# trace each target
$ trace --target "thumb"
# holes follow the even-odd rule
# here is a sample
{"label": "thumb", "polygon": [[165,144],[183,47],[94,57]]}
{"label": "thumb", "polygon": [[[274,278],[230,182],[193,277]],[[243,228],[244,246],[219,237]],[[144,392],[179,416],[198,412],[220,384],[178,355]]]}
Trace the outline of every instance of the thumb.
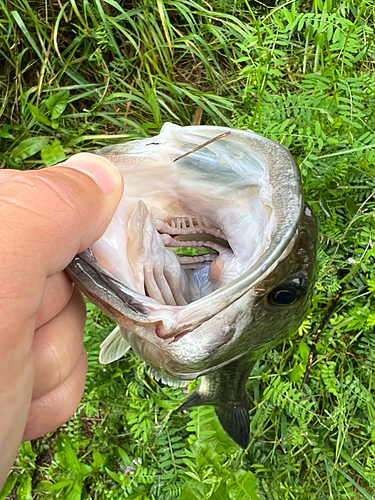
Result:
{"label": "thumb", "polygon": [[[6,173],[5,179],[0,184],[0,209],[2,216],[2,223],[0,231],[0,258],[2,273],[2,287],[0,297],[3,306],[10,314],[23,312],[30,317],[39,307],[45,279],[64,269],[74,257],[78,253],[89,247],[102,235],[112,218],[122,195],[123,183],[122,177],[116,168],[105,158],[87,153],[81,153],[72,157],[66,162],[57,166],[36,171]],[[7,304],[7,298],[12,301],[12,305]]]}

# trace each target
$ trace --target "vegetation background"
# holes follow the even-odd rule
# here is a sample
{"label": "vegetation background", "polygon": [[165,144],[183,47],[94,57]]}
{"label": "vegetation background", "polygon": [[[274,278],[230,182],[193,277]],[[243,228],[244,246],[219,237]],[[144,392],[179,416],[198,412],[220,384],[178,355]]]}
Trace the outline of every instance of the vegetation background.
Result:
{"label": "vegetation background", "polygon": [[[89,355],[89,371],[84,399],[71,421],[53,434],[22,446],[14,468],[1,494],[0,499],[81,499],[186,500],[373,499],[375,490],[375,401],[373,395],[375,363],[375,274],[374,270],[375,142],[375,9],[373,0],[291,0],[275,3],[246,0],[0,0],[0,117],[0,166],[24,169],[53,164],[78,151],[154,135],[165,121],[189,125],[199,105],[203,112],[201,123],[252,129],[289,147],[301,167],[306,196],[317,216],[320,228],[319,270],[311,314],[294,336],[259,361],[247,384],[251,406],[251,444],[244,453],[229,440],[219,426],[211,408],[200,408],[183,415],[169,416],[185,397],[183,390],[161,386],[150,377],[142,362],[132,353],[106,368],[98,364],[98,346],[114,325],[90,304],[85,340]],[[321,335],[316,332],[337,293],[341,294]],[[314,355],[307,383],[300,389],[311,349]],[[193,382],[185,389],[191,392],[197,384]]]}

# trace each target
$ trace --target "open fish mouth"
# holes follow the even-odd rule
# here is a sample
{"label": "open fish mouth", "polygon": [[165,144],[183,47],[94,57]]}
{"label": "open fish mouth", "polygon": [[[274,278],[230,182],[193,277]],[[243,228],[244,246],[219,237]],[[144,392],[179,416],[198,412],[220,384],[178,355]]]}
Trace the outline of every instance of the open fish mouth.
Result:
{"label": "open fish mouth", "polygon": [[161,304],[176,306],[184,306],[212,292],[219,286],[218,279],[221,275],[220,268],[224,256],[233,256],[233,252],[220,228],[214,226],[206,217],[182,215],[180,216],[168,217],[165,221],[157,220],[152,221],[154,226],[157,231],[166,250],[173,252],[181,269],[172,273],[169,268],[164,268],[161,274],[158,265],[153,268],[151,277],[145,271],[144,284],[145,296],[156,299]]}
{"label": "open fish mouth", "polygon": [[[95,152],[105,156],[117,166],[124,177],[125,187],[122,200],[108,229],[91,250],[77,257],[69,267],[70,274],[90,299],[122,326],[123,336],[139,355],[155,368],[178,378],[193,378],[240,355],[239,348],[233,347],[253,319],[254,287],[259,286],[292,249],[304,209],[299,170],[287,149],[252,132],[208,126],[181,127],[166,123],[157,137],[104,148]],[[248,308],[247,314],[240,313],[239,308]],[[277,281],[267,285],[269,291]]]}
{"label": "open fish mouth", "polygon": [[[211,199],[210,217],[197,213],[198,209],[205,210],[195,200],[191,201],[183,190],[178,193],[178,202],[172,198],[170,205],[161,197],[154,200],[144,194],[142,200],[127,196],[122,206],[123,218],[128,218],[127,230],[123,234],[124,262],[121,268],[109,264],[106,249],[99,243],[92,247],[99,263],[103,262],[107,270],[129,288],[143,295],[143,304],[155,310],[163,311],[164,306],[184,306],[206,296],[237,278],[247,271],[268,245],[272,218],[272,210],[268,205],[266,210],[263,205],[264,200],[256,199],[257,213],[255,218],[249,192],[246,193],[246,205],[239,207],[240,202],[231,195],[233,188],[228,188],[226,196],[224,213],[220,214],[214,207],[218,200]],[[211,186],[211,197],[216,194]]]}
{"label": "open fish mouth", "polygon": [[[234,254],[227,241],[224,233],[204,216],[181,214],[167,217],[163,219],[151,217],[151,212],[141,200],[130,218],[144,221],[150,219],[142,225],[142,233],[128,235],[132,240],[129,246],[137,246],[137,251],[131,263],[132,268],[138,272],[138,286],[140,293],[156,301],[161,305],[176,306],[184,306],[212,292],[222,284],[219,280],[223,281],[219,266],[223,267],[223,257],[232,258]],[[151,241],[146,241],[147,236]]]}
{"label": "open fish mouth", "polygon": [[[152,141],[136,141],[135,148],[122,157],[117,157],[112,148],[108,157],[121,169],[125,179],[125,190],[118,216],[123,224],[121,238],[117,230],[117,237],[123,250],[121,265],[105,243],[108,233],[112,241],[113,229],[111,225],[101,240],[92,247],[99,264],[130,289],[142,295],[143,304],[155,311],[162,311],[164,306],[185,306],[202,298],[226,285],[246,272],[269,245],[273,222],[273,206],[267,171],[253,153],[250,164],[246,148],[239,143],[235,152],[237,162],[228,163],[228,142],[217,141],[191,155],[175,161],[178,153],[195,145],[202,137],[187,138],[186,143],[178,127],[170,125],[164,128],[160,136]],[[169,136],[172,141],[169,145],[165,139]]]}

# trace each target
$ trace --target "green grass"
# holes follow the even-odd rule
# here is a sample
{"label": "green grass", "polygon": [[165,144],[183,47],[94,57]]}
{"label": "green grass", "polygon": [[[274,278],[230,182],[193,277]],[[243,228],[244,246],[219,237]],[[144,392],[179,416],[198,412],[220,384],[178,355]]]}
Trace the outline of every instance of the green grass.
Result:
{"label": "green grass", "polygon": [[[168,0],[122,2],[69,0],[64,3],[57,1],[0,0],[1,103],[0,156],[1,166],[23,169],[54,163],[75,152],[156,134],[165,120],[188,126],[199,104],[203,108],[202,124],[217,124],[252,129],[289,147],[301,167],[306,197],[318,217],[320,232],[318,279],[310,315],[293,337],[259,361],[248,382],[248,391],[251,402],[251,446],[243,453],[222,432],[211,408],[200,408],[183,417],[169,415],[186,396],[180,390],[160,386],[149,377],[142,362],[131,353],[105,369],[98,364],[98,347],[113,325],[91,306],[85,341],[89,352],[89,373],[84,398],[74,418],[56,433],[21,447],[18,461],[7,485],[12,498],[61,499],[240,500],[373,499],[375,488],[375,401],[373,395],[375,363],[375,246],[375,35],[375,8],[371,0],[291,1],[270,6],[259,2]],[[316,351],[307,384],[300,389],[314,335],[339,289],[342,294],[328,323],[317,340]]]}

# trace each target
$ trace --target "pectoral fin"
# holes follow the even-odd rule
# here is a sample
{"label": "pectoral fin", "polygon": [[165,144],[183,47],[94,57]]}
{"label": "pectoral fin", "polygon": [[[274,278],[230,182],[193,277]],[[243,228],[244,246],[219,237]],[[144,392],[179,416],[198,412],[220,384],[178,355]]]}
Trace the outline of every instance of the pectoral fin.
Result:
{"label": "pectoral fin", "polygon": [[129,350],[131,346],[125,341],[121,333],[120,327],[118,324],[116,327],[105,340],[101,343],[100,347],[99,362],[102,364],[108,364],[119,359]]}

